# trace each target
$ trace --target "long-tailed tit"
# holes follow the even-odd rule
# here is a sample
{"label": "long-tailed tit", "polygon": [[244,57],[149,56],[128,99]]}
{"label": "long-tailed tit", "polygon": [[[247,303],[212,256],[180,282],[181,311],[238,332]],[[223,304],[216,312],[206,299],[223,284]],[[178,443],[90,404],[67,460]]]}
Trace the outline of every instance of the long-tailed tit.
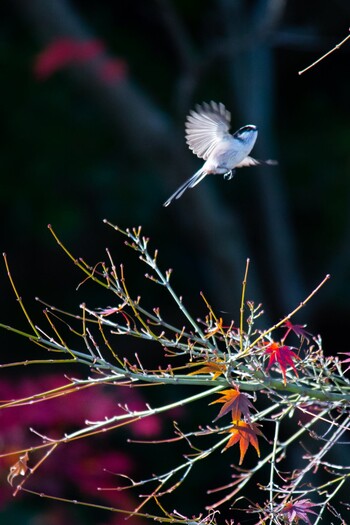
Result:
{"label": "long-tailed tit", "polygon": [[269,160],[263,161],[257,160],[249,156],[257,138],[258,131],[256,125],[247,125],[242,127],[232,135],[229,133],[231,116],[223,104],[212,102],[196,106],[196,111],[191,111],[187,118],[185,126],[186,130],[186,141],[189,147],[199,158],[203,158],[205,162],[201,168],[190,178],[176,190],[174,194],[165,202],[163,206],[167,206],[175,199],[180,198],[187,188],[192,188],[209,174],[218,175],[223,174],[224,178],[229,180],[233,177],[235,168],[246,167],[262,164],[276,164],[276,161]]}

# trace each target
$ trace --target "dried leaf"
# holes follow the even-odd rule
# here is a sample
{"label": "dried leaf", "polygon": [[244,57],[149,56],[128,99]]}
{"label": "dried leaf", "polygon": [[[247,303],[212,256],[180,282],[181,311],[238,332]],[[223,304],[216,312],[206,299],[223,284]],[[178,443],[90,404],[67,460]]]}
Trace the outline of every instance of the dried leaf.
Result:
{"label": "dried leaf", "polygon": [[8,484],[9,483],[12,487],[13,481],[17,476],[24,476],[28,470],[29,468],[27,464],[29,459],[29,456],[27,451],[24,455],[20,456],[18,460],[15,464],[10,467],[10,471],[7,477]]}
{"label": "dried leaf", "polygon": [[215,327],[204,336],[207,339],[214,335],[218,332],[223,332],[223,320],[222,318],[218,318],[220,319],[216,322]]}

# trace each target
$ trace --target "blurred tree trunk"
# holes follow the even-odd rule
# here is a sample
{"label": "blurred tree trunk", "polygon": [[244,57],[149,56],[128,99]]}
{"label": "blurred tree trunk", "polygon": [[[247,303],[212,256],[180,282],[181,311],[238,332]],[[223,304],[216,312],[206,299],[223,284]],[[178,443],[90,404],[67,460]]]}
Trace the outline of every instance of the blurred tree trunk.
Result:
{"label": "blurred tree trunk", "polygon": [[[275,96],[275,78],[274,53],[271,44],[271,38],[284,12],[286,0],[259,0],[248,13],[247,3],[242,0],[231,2],[227,0],[219,0],[223,23],[226,31],[227,42],[233,47],[227,54],[228,78],[232,86],[232,106],[239,108],[242,122],[255,123],[260,131],[259,138],[256,148],[258,158],[266,158],[267,151],[269,156],[276,152],[273,137],[274,106]],[[269,274],[270,280],[275,286],[272,294],[277,300],[277,306],[286,312],[301,301],[304,293],[300,279],[301,277],[297,262],[297,246],[295,240],[295,234],[290,224],[288,199],[283,182],[283,162],[282,166],[267,170],[262,167],[258,171],[256,192],[260,207],[255,213],[261,228],[264,232],[264,242],[259,244],[266,257],[265,267],[260,269]],[[246,44],[243,49],[236,44],[245,40]]]}

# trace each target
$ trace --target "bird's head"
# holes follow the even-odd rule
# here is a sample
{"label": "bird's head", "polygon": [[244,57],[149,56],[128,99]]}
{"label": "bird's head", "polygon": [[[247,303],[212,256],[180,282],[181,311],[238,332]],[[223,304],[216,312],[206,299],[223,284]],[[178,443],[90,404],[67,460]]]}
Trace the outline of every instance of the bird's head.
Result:
{"label": "bird's head", "polygon": [[246,125],[237,130],[233,135],[234,138],[243,142],[251,142],[251,141],[255,142],[258,132],[257,127],[254,125]]}

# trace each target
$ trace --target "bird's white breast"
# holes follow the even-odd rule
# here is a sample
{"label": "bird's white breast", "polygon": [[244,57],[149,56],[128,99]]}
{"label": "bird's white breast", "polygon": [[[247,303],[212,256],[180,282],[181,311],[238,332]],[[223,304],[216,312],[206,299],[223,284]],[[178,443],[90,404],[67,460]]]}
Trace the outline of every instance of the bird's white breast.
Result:
{"label": "bird's white breast", "polygon": [[203,167],[205,171],[209,172],[224,173],[235,168],[251,151],[255,141],[252,143],[246,143],[238,141],[231,136],[229,136],[217,144],[217,145],[207,160]]}

